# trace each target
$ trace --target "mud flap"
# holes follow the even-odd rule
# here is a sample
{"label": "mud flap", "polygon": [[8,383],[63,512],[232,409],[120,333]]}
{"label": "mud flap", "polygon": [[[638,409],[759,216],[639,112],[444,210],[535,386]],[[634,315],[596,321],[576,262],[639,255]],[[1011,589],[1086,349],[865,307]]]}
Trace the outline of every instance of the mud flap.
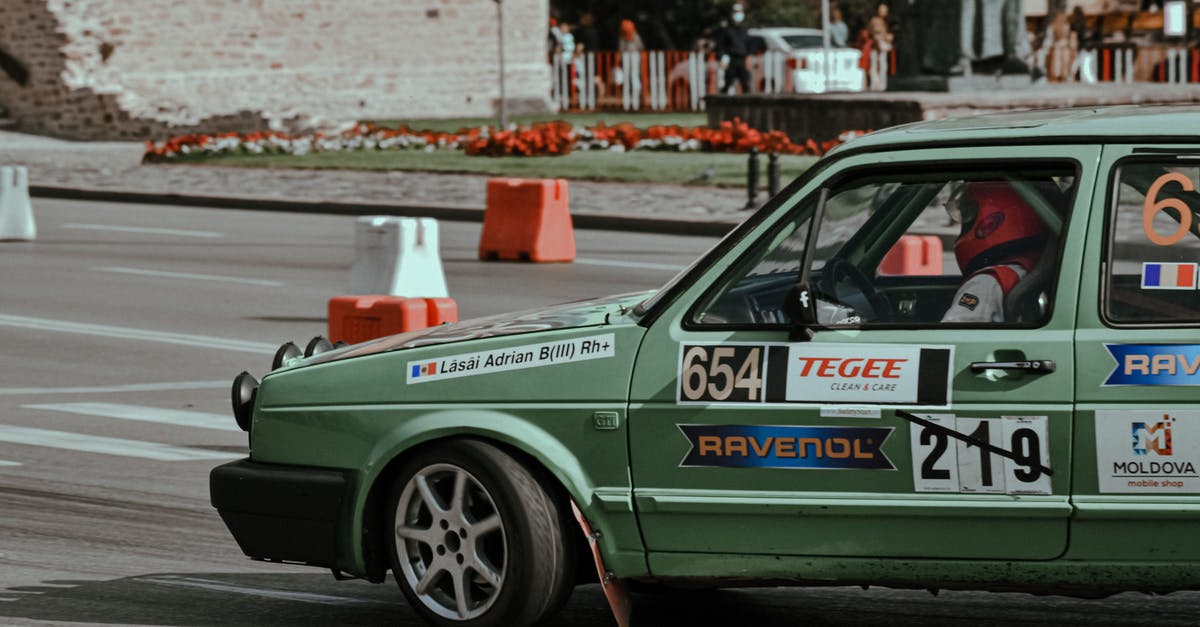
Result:
{"label": "mud flap", "polygon": [[622,580],[617,578],[605,568],[597,541],[599,534],[593,531],[590,525],[573,499],[571,499],[571,505],[574,515],[586,537],[594,560],[603,591],[612,611],[618,627],[630,627],[632,605],[628,585]]}

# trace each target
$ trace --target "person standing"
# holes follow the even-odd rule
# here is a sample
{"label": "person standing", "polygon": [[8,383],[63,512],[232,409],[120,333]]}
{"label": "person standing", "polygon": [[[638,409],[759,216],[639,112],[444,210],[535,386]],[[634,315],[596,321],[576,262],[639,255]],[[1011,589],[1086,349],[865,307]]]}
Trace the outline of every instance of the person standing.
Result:
{"label": "person standing", "polygon": [[751,38],[745,23],[745,6],[741,3],[735,3],[732,8],[731,15],[731,22],[724,27],[719,33],[717,44],[718,53],[725,76],[724,90],[728,92],[734,88],[735,82],[740,84],[742,93],[750,93],[750,77],[746,62],[748,57],[752,52]]}
{"label": "person standing", "polygon": [[886,80],[890,69],[894,37],[888,22],[889,10],[888,3],[880,2],[877,7],[877,13],[868,20],[868,31],[872,40],[872,57],[870,61],[870,70],[869,83],[872,91],[882,91],[886,89]]}
{"label": "person standing", "polygon": [[643,99],[641,79],[641,64],[644,45],[633,21],[629,19],[624,19],[620,22],[618,40],[618,52],[620,56],[621,69],[618,75],[618,82],[622,84],[623,101],[626,109],[639,109]]}
{"label": "person standing", "polygon": [[1096,72],[1096,51],[1094,46],[1089,40],[1086,16],[1081,6],[1076,6],[1073,10],[1070,25],[1071,37],[1070,41],[1074,54],[1071,75],[1078,76],[1078,81],[1085,83],[1097,83]]}
{"label": "person standing", "polygon": [[843,48],[848,46],[849,38],[849,28],[844,19],[841,9],[837,7],[833,7],[830,12],[829,29],[831,42],[833,46]]}
{"label": "person standing", "polygon": [[573,33],[575,42],[584,52],[595,52],[599,50],[600,45],[598,32],[595,26],[595,19],[593,13],[589,11],[586,11],[579,17],[578,24]]}

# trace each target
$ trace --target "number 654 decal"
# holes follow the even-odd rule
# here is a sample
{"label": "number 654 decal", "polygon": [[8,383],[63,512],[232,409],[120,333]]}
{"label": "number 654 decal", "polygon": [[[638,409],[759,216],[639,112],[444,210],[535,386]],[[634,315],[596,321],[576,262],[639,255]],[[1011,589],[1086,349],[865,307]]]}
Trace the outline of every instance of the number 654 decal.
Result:
{"label": "number 654 decal", "polygon": [[1050,494],[1052,489],[1046,416],[1010,416],[997,419],[956,417],[952,415],[930,415],[918,416],[904,412],[896,412],[911,423],[911,446],[915,490],[919,492],[944,492],[1030,494]]}

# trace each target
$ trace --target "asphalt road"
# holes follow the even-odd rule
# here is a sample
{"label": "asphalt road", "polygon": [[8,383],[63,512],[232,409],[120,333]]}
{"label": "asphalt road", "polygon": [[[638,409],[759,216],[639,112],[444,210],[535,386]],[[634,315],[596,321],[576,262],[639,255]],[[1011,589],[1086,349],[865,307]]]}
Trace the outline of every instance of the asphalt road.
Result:
{"label": "asphalt road", "polygon": [[[208,469],[245,454],[245,439],[229,415],[228,388],[233,375],[244,369],[261,376],[280,342],[324,334],[327,299],[347,292],[353,253],[353,218],[41,200],[35,203],[40,237],[33,243],[0,243],[0,586],[0,625],[419,625],[393,583],[338,582],[318,569],[255,563],[244,558],[207,501]],[[775,589],[635,597],[635,618],[647,625],[796,625],[1105,624],[1186,625],[1200,621],[1200,593],[1152,597],[1130,594],[1099,601],[1016,595],[839,589]],[[572,264],[481,263],[475,259],[480,225],[444,222],[441,247],[448,284],[464,318],[659,286],[714,242],[710,239],[587,231],[576,232],[580,258]],[[556,624],[586,627],[612,624],[597,585],[579,587]]]}

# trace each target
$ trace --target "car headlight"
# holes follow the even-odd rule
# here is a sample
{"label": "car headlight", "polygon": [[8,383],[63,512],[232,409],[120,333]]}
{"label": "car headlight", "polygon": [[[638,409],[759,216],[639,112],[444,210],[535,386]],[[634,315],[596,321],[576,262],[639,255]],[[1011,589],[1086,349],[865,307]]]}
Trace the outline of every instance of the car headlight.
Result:
{"label": "car headlight", "polygon": [[231,392],[232,407],[235,420],[238,426],[244,431],[249,432],[256,393],[259,387],[259,381],[247,372],[243,371],[234,379]]}

